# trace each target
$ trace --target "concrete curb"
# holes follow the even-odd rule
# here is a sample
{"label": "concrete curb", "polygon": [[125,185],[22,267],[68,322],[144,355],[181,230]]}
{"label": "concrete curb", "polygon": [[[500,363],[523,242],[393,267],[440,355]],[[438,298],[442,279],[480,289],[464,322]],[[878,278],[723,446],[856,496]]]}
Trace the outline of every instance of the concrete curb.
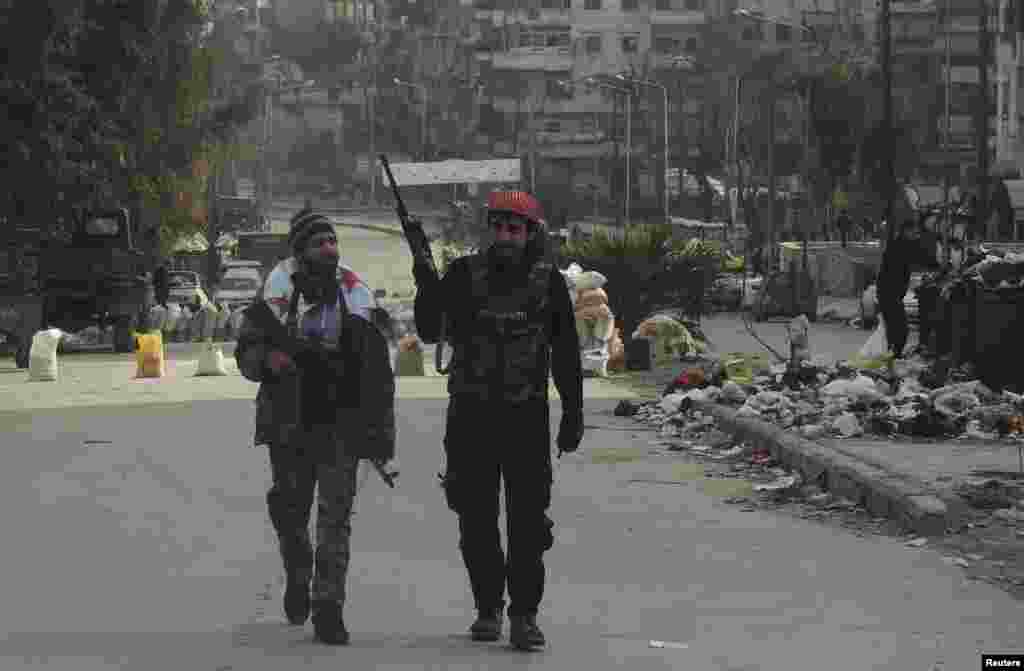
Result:
{"label": "concrete curb", "polygon": [[764,449],[790,469],[800,473],[806,482],[815,482],[825,489],[863,505],[873,514],[890,518],[906,528],[922,536],[938,536],[962,528],[966,505],[954,495],[938,490],[921,480],[852,457],[827,446],[804,439],[790,432],[760,420],[737,417],[736,411],[722,405],[697,400],[695,407],[713,416],[724,431],[757,447]]}

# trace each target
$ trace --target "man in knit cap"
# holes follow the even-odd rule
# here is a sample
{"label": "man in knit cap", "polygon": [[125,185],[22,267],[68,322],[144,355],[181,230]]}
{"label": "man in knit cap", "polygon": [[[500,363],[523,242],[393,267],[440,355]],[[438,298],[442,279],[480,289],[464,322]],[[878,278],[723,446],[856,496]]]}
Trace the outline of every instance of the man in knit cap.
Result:
{"label": "man in knit cap", "polygon": [[[246,311],[235,354],[242,375],[262,384],[257,398],[256,445],[268,445],[273,484],[267,495],[269,516],[276,531],[286,574],[284,609],[290,624],[303,625],[311,612],[316,638],[325,643],[347,645],[349,638],[342,616],[350,548],[350,518],[357,488],[357,469],[360,458],[374,461],[382,472],[394,475],[394,383],[387,342],[372,321],[376,309],[371,291],[352,269],[340,263],[337,236],[333,225],[322,215],[307,208],[292,217],[289,239],[293,256],[279,263],[266,279],[262,298]],[[315,489],[317,493],[318,514],[315,550],[307,532]]]}

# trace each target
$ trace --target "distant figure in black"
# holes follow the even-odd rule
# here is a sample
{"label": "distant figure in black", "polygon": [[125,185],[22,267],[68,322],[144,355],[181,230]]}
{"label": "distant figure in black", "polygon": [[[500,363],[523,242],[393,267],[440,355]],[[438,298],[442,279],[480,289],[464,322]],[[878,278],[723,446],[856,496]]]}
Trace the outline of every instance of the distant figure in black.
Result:
{"label": "distant figure in black", "polygon": [[922,241],[918,224],[909,218],[888,242],[883,253],[877,288],[878,306],[885,323],[886,337],[891,350],[896,357],[901,357],[908,338],[908,327],[906,311],[903,301],[909,287],[912,267],[938,268],[938,264],[934,256],[933,250],[929,250]]}

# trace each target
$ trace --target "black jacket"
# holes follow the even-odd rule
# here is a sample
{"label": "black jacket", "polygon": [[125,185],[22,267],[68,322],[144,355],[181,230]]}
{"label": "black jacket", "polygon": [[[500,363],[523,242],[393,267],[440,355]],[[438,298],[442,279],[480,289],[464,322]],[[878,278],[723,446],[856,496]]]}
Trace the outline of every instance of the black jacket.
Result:
{"label": "black jacket", "polygon": [[[551,353],[550,361],[544,361],[543,379],[551,373],[565,413],[582,411],[583,398],[581,353],[572,304],[565,279],[557,267],[552,267],[549,285],[548,316],[546,322],[547,338]],[[454,260],[443,278],[435,282],[426,281],[419,284],[414,306],[415,319],[418,335],[425,342],[433,344],[439,341],[442,311],[447,311],[446,340],[451,343],[464,339],[469,333],[469,321],[474,319],[470,268],[467,257]],[[497,279],[501,276],[505,282],[494,285],[496,291],[513,290],[517,283],[525,282],[528,270],[525,266],[520,272],[510,275],[491,274]]]}
{"label": "black jacket", "polygon": [[934,257],[934,236],[924,236],[919,240],[910,240],[903,238],[896,238],[889,241],[883,253],[877,287],[879,301],[901,302],[908,289],[912,270],[916,267],[931,269],[939,268],[939,264]]}
{"label": "black jacket", "polygon": [[[333,420],[342,444],[337,447],[346,453],[366,459],[389,460],[395,455],[395,385],[387,341],[375,325],[359,316],[339,311],[338,361],[333,369],[318,362],[316,356],[295,356],[296,362],[303,371],[300,384],[294,376],[276,376],[265,365],[268,352],[283,348],[273,342],[270,333],[247,315],[240,328],[235,353],[240,372],[249,380],[261,383],[257,398],[255,444],[287,444],[310,425]],[[296,392],[304,402],[296,404]]]}

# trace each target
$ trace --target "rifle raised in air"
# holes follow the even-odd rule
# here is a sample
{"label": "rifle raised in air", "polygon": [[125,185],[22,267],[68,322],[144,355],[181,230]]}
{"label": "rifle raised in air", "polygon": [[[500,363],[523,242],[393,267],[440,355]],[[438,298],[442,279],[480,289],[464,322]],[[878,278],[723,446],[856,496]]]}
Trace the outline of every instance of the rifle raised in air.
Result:
{"label": "rifle raised in air", "polygon": [[[421,223],[410,216],[402,198],[387,157],[381,153],[379,157],[389,181],[391,189],[395,199],[395,205],[397,214],[414,260],[414,265],[418,265],[426,269],[430,275],[430,281],[439,282],[440,276],[429,245],[429,241],[424,231]],[[449,366],[443,364],[445,337],[446,316],[442,312],[441,319],[441,329],[435,352],[435,367],[439,374],[444,375],[448,374]]]}

